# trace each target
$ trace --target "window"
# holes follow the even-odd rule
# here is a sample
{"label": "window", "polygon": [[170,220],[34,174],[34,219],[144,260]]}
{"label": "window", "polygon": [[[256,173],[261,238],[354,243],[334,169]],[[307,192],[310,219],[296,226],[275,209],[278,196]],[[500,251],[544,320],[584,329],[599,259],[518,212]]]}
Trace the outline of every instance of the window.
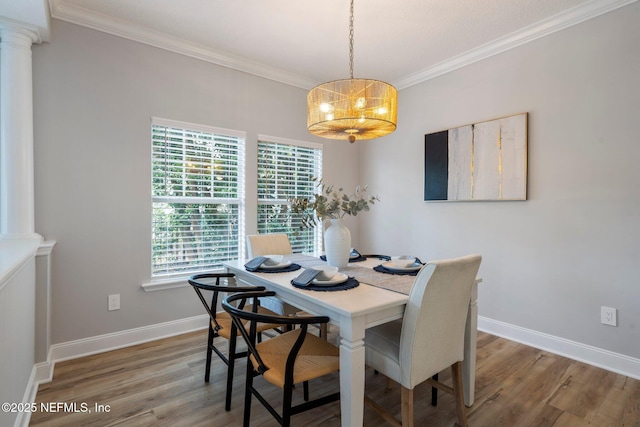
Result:
{"label": "window", "polygon": [[288,234],[294,252],[312,252],[321,248],[321,227],[316,227],[312,229],[300,229],[300,222],[289,219],[283,213],[283,206],[287,205],[288,198],[295,197],[311,197],[314,193],[316,185],[312,178],[321,176],[322,166],[322,145],[265,136],[258,136],[258,233],[265,233],[283,232]]}
{"label": "window", "polygon": [[244,249],[243,239],[244,233],[244,148],[245,134],[242,132],[154,118],[152,122],[152,277],[181,275],[220,267],[222,261],[239,258]]}

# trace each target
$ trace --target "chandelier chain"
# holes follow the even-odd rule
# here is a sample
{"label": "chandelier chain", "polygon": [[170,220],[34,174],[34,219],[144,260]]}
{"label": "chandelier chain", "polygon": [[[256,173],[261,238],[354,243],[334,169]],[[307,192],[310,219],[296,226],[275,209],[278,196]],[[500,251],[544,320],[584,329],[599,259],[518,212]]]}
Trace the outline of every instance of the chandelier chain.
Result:
{"label": "chandelier chain", "polygon": [[350,78],[353,79],[353,59],[354,55],[353,50],[354,26],[354,0],[351,0],[350,5],[350,11],[349,34],[349,52]]}

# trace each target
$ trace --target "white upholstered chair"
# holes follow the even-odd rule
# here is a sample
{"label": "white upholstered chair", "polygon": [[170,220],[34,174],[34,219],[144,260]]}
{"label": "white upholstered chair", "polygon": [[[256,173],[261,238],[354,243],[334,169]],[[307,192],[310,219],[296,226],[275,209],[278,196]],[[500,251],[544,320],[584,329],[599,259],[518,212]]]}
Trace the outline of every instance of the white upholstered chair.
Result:
{"label": "white upholstered chair", "polygon": [[[293,253],[289,238],[285,233],[268,233],[264,234],[247,235],[246,237],[248,258],[250,259],[258,256],[269,255],[289,255]],[[267,297],[261,299],[261,305],[266,308],[278,314],[288,315],[301,314],[300,309],[283,302],[276,297]],[[319,324],[320,336],[326,339],[327,335],[327,324]]]}
{"label": "white upholstered chair", "polygon": [[[413,285],[403,319],[377,326],[366,330],[365,340],[366,364],[401,385],[401,397],[402,419],[401,423],[383,410],[379,405],[367,398],[366,402],[393,424],[405,426],[413,426],[413,391],[416,386],[425,381],[439,389],[454,393],[458,423],[463,426],[467,426],[463,395],[461,372],[461,362],[464,356],[464,332],[471,292],[481,261],[479,254],[427,263],[418,274]],[[433,375],[451,366],[453,387],[446,386],[432,379]]]}

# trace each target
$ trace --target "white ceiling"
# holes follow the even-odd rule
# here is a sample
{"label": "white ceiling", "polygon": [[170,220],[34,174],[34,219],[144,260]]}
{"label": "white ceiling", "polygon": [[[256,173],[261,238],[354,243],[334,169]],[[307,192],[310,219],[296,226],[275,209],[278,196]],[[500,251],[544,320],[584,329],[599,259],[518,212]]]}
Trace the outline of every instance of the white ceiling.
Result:
{"label": "white ceiling", "polygon": [[[349,0],[48,0],[52,17],[185,54],[303,88],[308,88],[325,81],[349,77],[348,36]],[[637,0],[355,0],[355,16],[354,77],[372,78],[388,81],[400,89],[610,11]],[[16,3],[16,0],[0,0],[4,3]],[[38,4],[44,0],[27,0]]]}

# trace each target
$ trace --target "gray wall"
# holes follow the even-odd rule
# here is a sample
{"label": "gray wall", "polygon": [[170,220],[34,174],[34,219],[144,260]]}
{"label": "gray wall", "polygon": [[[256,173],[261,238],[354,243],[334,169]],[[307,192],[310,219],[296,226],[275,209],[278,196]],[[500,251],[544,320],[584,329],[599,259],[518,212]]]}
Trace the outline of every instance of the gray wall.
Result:
{"label": "gray wall", "polygon": [[[485,317],[638,358],[640,354],[640,281],[636,268],[640,260],[640,192],[638,179],[640,99],[640,4],[634,4],[400,92],[398,130],[386,141],[376,141],[361,148],[362,179],[379,192],[382,200],[360,226],[374,232],[361,237],[365,249],[397,253],[411,252],[427,260],[477,252],[484,256],[480,274],[484,279],[479,292],[479,314]],[[529,112],[529,201],[517,202],[454,202],[426,203],[422,201],[424,134],[523,112]],[[600,325],[600,305],[618,308],[618,327]]]}
{"label": "gray wall", "polygon": [[[247,232],[255,231],[255,140],[258,133],[325,143],[325,178],[346,188],[362,182],[382,199],[371,211],[350,223],[356,246],[363,251],[416,254],[425,260],[478,252],[484,256],[479,302],[480,316],[639,358],[640,288],[634,267],[640,259],[640,194],[636,172],[640,146],[635,124],[640,114],[639,4],[634,4],[400,92],[398,131],[387,137],[354,145],[311,138],[306,131],[305,91],[62,22],[52,20],[52,43],[34,46],[34,89],[36,180],[36,231],[57,244],[53,253],[53,344],[201,314],[190,288],[145,293],[139,285],[149,279],[150,239],[150,116],[157,116],[247,131]],[[529,200],[521,202],[424,203],[422,197],[424,133],[529,111]],[[601,304],[619,309],[619,327],[607,327],[598,321]],[[122,310],[107,312],[107,294],[121,293]]]}
{"label": "gray wall", "polygon": [[[185,288],[145,293],[139,285],[150,280],[150,118],[154,116],[247,131],[247,232],[256,232],[256,140],[258,134],[326,143],[309,135],[306,129],[306,91],[53,19],[51,43],[33,46],[35,151],[36,231],[49,240],[58,241],[53,253],[52,278],[52,344],[204,314],[192,290]],[[356,159],[357,149],[345,142],[325,144],[324,174],[342,185],[355,187],[359,172]],[[121,294],[121,311],[107,312],[107,295]],[[354,223],[354,240],[359,231]]]}

